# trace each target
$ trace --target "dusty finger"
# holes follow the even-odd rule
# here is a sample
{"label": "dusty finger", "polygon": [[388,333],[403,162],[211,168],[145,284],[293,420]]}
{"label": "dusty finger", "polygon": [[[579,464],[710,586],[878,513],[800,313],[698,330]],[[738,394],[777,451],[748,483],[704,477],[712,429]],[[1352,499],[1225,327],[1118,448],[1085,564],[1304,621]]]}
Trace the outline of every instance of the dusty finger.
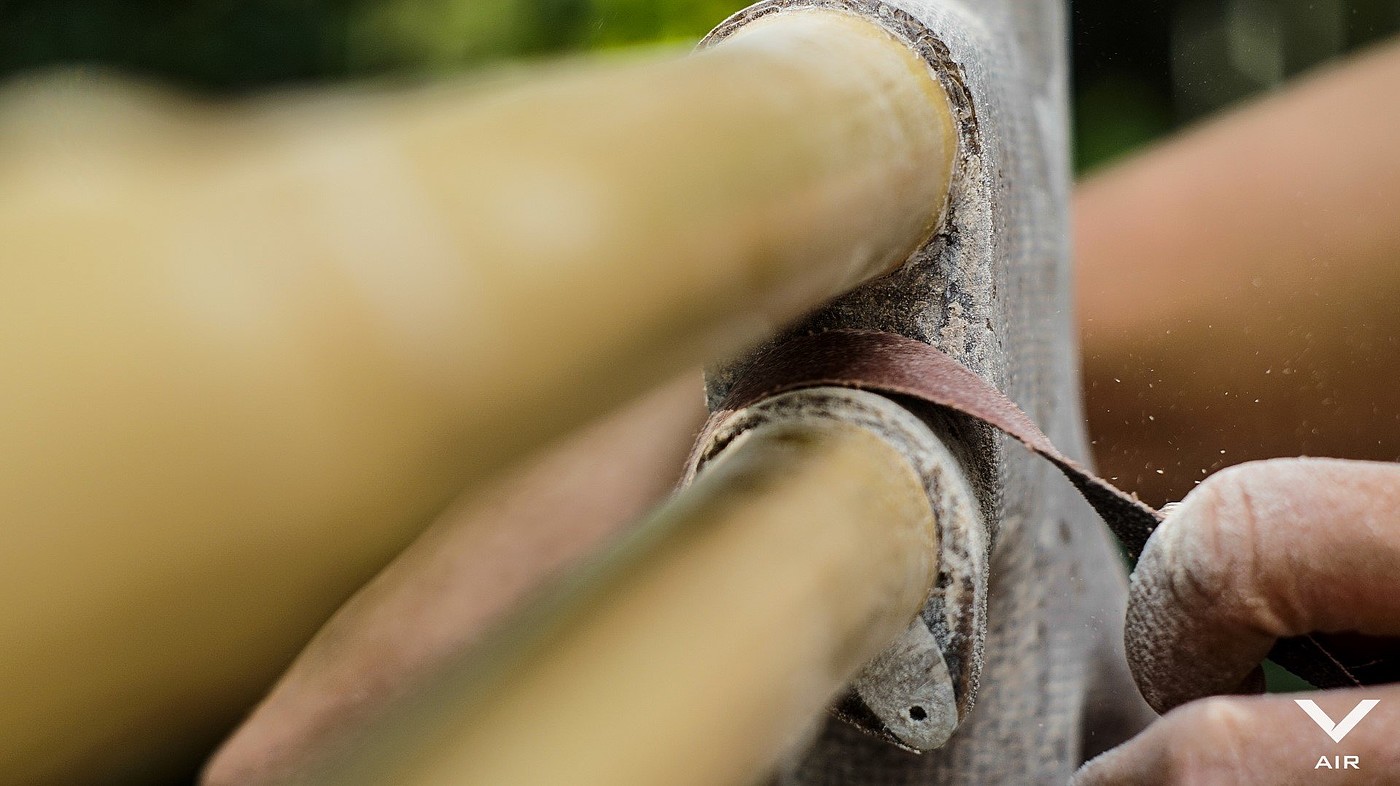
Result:
{"label": "dusty finger", "polygon": [[1160,712],[1199,697],[1240,691],[1278,638],[1320,631],[1353,631],[1376,635],[1400,635],[1400,593],[1394,593],[1394,576],[1400,574],[1400,465],[1321,459],[1289,459],[1243,464],[1217,474],[1189,495],[1152,538],[1132,577],[1126,627],[1127,656],[1143,695]]}

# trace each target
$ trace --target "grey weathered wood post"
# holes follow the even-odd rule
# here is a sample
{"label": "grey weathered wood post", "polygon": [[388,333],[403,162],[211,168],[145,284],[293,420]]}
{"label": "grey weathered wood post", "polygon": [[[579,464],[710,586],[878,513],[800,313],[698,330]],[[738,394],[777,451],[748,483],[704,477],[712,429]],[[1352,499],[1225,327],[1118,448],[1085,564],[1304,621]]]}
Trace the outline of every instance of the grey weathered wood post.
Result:
{"label": "grey weathered wood post", "polygon": [[[1068,225],[1070,183],[1065,8],[1054,0],[966,2],[943,0],[766,0],[730,18],[708,40],[720,40],[753,20],[810,6],[847,10],[877,21],[916,48],[940,74],[955,109],[961,140],[943,229],[902,270],[858,288],[789,330],[788,335],[843,327],[895,332],[936,346],[999,387],[1035,419],[1055,442],[1076,458],[1086,456],[1072,315]],[[982,632],[975,602],[956,609],[936,592],[922,618],[945,656],[937,669],[919,675],[907,638],[886,656],[909,667],[874,675],[881,688],[858,685],[855,693],[913,694],[952,666],[952,684],[958,695],[958,732],[932,753],[916,756],[833,720],[809,751],[794,761],[782,780],[791,784],[1063,783],[1085,753],[1101,750],[1138,729],[1148,717],[1121,663],[1121,636],[1124,572],[1115,547],[1092,511],[1048,465],[1019,450],[1004,451],[1005,438],[955,417],[926,418],[966,461],[990,529],[985,641],[980,647],[957,637],[948,620],[962,618],[974,637]],[[926,751],[935,740],[910,735],[909,723],[896,729],[878,712],[853,714],[856,724]],[[711,403],[719,402],[748,362],[742,357],[713,370],[709,383]],[[787,395],[817,399],[827,394],[814,391]],[[950,586],[946,571],[938,586]]]}

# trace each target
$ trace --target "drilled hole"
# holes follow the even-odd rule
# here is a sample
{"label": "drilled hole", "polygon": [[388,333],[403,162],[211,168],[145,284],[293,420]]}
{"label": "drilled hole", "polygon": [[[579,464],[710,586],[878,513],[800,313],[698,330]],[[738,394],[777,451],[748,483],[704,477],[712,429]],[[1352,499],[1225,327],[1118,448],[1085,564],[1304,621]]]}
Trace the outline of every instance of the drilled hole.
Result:
{"label": "drilled hole", "polygon": [[927,717],[927,713],[923,707],[918,705],[910,707],[908,713],[910,718],[915,721],[924,721]]}

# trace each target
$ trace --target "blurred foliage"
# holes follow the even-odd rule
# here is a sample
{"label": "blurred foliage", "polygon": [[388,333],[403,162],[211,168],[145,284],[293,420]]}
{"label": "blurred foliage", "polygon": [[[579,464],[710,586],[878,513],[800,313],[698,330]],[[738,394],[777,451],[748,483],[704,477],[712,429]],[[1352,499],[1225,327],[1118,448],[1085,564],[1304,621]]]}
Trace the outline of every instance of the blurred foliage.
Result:
{"label": "blurred foliage", "polygon": [[1301,72],[1400,32],[1400,0],[1147,0],[1125,3],[1118,0],[1073,0],[1073,77],[1075,89],[1076,159],[1081,170],[1101,164],[1157,136],[1255,94],[1274,89]]}
{"label": "blurred foliage", "polygon": [[238,92],[272,85],[370,76],[442,73],[475,67],[490,61],[661,40],[694,40],[745,3],[735,0],[320,0],[189,0],[180,4],[156,0],[0,0],[0,76],[53,65],[99,65],[123,69],[202,89]]}
{"label": "blurred foliage", "polygon": [[728,16],[750,4],[741,0],[594,0],[595,15],[590,43],[605,46],[659,40],[696,40]]}
{"label": "blurred foliage", "polygon": [[1075,159],[1081,169],[1111,160],[1122,153],[1139,146],[1170,130],[1173,126],[1172,114],[1167,96],[1154,94],[1128,75],[1112,74],[1096,80],[1076,93],[1075,108],[1077,126],[1074,141]]}
{"label": "blurred foliage", "polygon": [[[433,75],[473,68],[492,61],[657,41],[693,41],[746,2],[740,0],[183,0],[0,0],[0,76],[53,65],[93,64],[123,69],[205,90],[233,93],[275,85],[389,75]],[[1081,169],[1104,162],[1186,122],[1260,91],[1271,89],[1296,73],[1400,30],[1400,0],[1075,0],[1073,4],[1076,155]]]}

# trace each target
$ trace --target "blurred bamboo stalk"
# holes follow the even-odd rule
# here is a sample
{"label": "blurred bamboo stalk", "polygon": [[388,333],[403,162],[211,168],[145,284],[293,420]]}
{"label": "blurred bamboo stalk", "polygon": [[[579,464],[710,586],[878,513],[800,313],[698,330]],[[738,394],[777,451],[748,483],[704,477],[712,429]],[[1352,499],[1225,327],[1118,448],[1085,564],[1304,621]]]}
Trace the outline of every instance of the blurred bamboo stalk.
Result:
{"label": "blurred bamboo stalk", "polygon": [[609,786],[714,786],[755,782],[781,754],[803,739],[834,694],[916,617],[937,571],[938,534],[922,482],[899,451],[873,432],[832,420],[815,419],[760,426],[709,466],[696,483],[657,512],[624,547],[502,633],[495,646],[426,685],[422,697],[368,735],[367,741],[305,783],[417,785],[474,784]]}
{"label": "blurred bamboo stalk", "polygon": [[385,712],[417,683],[454,661],[540,592],[541,587],[567,574],[670,496],[681,479],[685,460],[706,416],[698,369],[538,453],[502,481],[465,495],[338,610],[301,651],[276,685],[205,766],[201,781],[208,786],[259,786],[300,771]]}
{"label": "blurred bamboo stalk", "polygon": [[877,26],[850,15],[810,10],[761,21],[696,57],[583,67],[500,93],[447,85],[404,94],[284,99],[259,107],[198,106],[100,81],[74,89],[56,81],[12,88],[0,100],[0,360],[10,383],[0,386],[0,628],[0,772],[15,782],[158,776],[161,766],[186,767],[244,712],[337,605],[403,547],[461,487],[693,361],[728,354],[824,299],[898,264],[932,229],[943,205],[954,144],[945,96],[921,59]]}

